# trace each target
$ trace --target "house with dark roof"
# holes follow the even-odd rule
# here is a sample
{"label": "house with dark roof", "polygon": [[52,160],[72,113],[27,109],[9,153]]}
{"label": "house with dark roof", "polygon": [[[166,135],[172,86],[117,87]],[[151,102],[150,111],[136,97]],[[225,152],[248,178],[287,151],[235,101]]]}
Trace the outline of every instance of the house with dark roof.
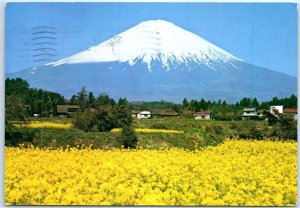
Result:
{"label": "house with dark roof", "polygon": [[211,113],[208,111],[202,111],[198,112],[195,112],[193,115],[194,119],[201,120],[211,120]]}
{"label": "house with dark roof", "polygon": [[142,112],[137,110],[132,110],[131,112],[132,118],[137,118],[139,113]]}
{"label": "house with dark roof", "polygon": [[63,117],[67,117],[67,115],[72,114],[70,113],[75,112],[79,110],[80,108],[80,106],[78,105],[57,105],[57,112],[58,116]]}
{"label": "house with dark roof", "polygon": [[172,109],[152,109],[151,113],[153,117],[179,117],[179,114],[175,111]]}

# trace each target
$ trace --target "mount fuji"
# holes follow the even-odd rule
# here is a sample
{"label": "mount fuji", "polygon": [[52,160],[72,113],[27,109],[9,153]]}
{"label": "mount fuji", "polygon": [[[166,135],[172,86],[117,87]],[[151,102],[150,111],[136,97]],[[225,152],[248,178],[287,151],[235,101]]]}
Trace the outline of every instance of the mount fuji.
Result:
{"label": "mount fuji", "polygon": [[150,20],[141,23],[119,34],[100,44],[66,58],[38,67],[31,67],[15,73],[7,74],[10,79],[19,77],[28,81],[31,87],[41,88],[57,92],[69,97],[79,91],[82,86],[86,86],[88,91],[93,91],[96,95],[104,93],[114,98],[125,97],[129,100],[140,101],[166,100],[176,102],[181,102],[183,98],[194,99],[204,98],[213,100],[222,99],[233,103],[244,97],[255,97],[261,101],[272,99],[272,97],[286,97],[297,93],[297,78],[292,76],[253,65],[242,60],[200,37],[169,22],[161,20]]}

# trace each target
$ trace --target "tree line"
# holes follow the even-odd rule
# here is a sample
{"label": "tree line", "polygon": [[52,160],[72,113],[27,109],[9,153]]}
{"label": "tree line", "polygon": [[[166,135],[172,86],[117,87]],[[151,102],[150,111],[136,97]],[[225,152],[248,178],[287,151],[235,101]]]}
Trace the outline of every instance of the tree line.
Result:
{"label": "tree line", "polygon": [[6,79],[5,84],[5,92],[6,102],[11,102],[6,105],[24,105],[29,115],[32,116],[36,113],[46,117],[52,114],[53,116],[57,115],[57,105],[62,105],[67,103],[72,104],[79,105],[82,111],[85,109],[96,108],[99,106],[115,106],[118,104],[127,103],[129,110],[148,110],[150,111],[155,108],[168,108],[172,109],[184,117],[192,117],[193,113],[199,111],[207,111],[211,112],[214,119],[219,120],[240,120],[243,108],[253,107],[257,109],[268,109],[273,105],[282,105],[286,108],[297,108],[297,98],[294,94],[287,98],[281,98],[275,97],[270,101],[259,102],[256,98],[244,98],[234,104],[231,104],[224,100],[212,101],[202,98],[198,100],[196,99],[188,100],[184,97],[182,103],[178,104],[162,100],[161,101],[147,102],[129,102],[124,98],[120,98],[117,102],[112,98],[105,94],[100,94],[97,98],[92,92],[88,92],[84,86],[79,92],[75,94],[68,100],[58,93],[51,92],[40,89],[30,88],[28,82],[19,78],[14,79]]}
{"label": "tree line", "polygon": [[57,105],[62,105],[66,103],[65,98],[58,93],[48,91],[40,89],[30,88],[28,82],[19,78],[14,79],[5,79],[5,95],[6,107],[8,106],[12,108],[14,106],[24,106],[25,110],[28,115],[32,116],[35,114],[39,114],[46,117],[57,114]]}

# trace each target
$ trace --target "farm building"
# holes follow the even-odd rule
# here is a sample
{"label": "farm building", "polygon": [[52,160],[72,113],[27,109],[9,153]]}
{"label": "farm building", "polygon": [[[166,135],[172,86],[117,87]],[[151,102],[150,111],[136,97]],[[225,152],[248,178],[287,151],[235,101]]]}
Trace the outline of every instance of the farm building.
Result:
{"label": "farm building", "polygon": [[201,112],[195,112],[193,115],[194,119],[203,120],[210,120],[211,118],[211,113],[207,111],[203,111]]}
{"label": "farm building", "polygon": [[274,114],[279,113],[283,113],[283,105],[279,105],[281,106],[270,106],[270,113]]}
{"label": "farm building", "polygon": [[144,119],[144,118],[146,119],[151,118],[151,112],[147,111],[142,111],[132,110],[131,113],[132,117],[135,118],[140,119]]}
{"label": "farm building", "polygon": [[132,110],[131,112],[132,118],[137,118],[138,114],[142,111]]}
{"label": "farm building", "polygon": [[67,115],[73,112],[75,112],[79,110],[80,108],[80,106],[78,105],[57,105],[57,112],[58,116],[63,117],[67,117]]}
{"label": "farm building", "polygon": [[147,111],[141,111],[141,112],[137,114],[137,118],[139,119],[143,119],[143,118],[147,119],[151,118],[151,112]]}
{"label": "farm building", "polygon": [[154,109],[150,112],[152,112],[153,117],[179,117],[179,114],[172,109]]}
{"label": "farm building", "polygon": [[263,110],[258,110],[257,113],[259,117],[262,117],[266,115],[267,112],[268,114],[269,110],[261,109]]}
{"label": "farm building", "polygon": [[248,119],[255,119],[259,117],[258,113],[256,109],[257,108],[244,108],[243,111],[243,115],[241,116],[243,120]]}
{"label": "farm building", "polygon": [[283,110],[283,111],[284,114],[288,114],[293,115],[295,120],[297,120],[297,108],[287,108]]}

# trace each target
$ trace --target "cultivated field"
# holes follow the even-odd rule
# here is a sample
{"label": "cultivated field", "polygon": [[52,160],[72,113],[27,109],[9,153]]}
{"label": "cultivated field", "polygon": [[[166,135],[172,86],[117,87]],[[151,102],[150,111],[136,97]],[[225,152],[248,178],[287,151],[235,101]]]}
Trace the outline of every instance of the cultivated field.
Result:
{"label": "cultivated field", "polygon": [[[271,135],[273,129],[264,121],[201,121],[189,119],[163,119],[135,120],[133,125],[139,142],[136,149],[123,149],[120,137],[122,129],[114,129],[110,132],[86,132],[74,128],[70,119],[50,118],[46,119],[35,119],[24,125],[16,125],[19,130],[34,135],[31,142],[34,146],[27,144],[5,148],[5,204],[30,205],[181,205],[258,206],[296,206],[297,190],[297,142],[288,140],[282,141],[264,136]],[[263,136],[263,140],[252,140]]]}
{"label": "cultivated field", "polygon": [[295,205],[297,194],[296,180],[297,176],[297,144],[293,142],[226,140],[223,144],[194,151],[188,151],[178,148],[159,150],[126,150],[122,149],[106,150],[93,150],[89,148],[71,148],[54,150],[34,148],[27,149],[23,148],[5,148],[5,204],[31,205],[35,204],[44,205],[189,205],[241,205],[272,206]]}

